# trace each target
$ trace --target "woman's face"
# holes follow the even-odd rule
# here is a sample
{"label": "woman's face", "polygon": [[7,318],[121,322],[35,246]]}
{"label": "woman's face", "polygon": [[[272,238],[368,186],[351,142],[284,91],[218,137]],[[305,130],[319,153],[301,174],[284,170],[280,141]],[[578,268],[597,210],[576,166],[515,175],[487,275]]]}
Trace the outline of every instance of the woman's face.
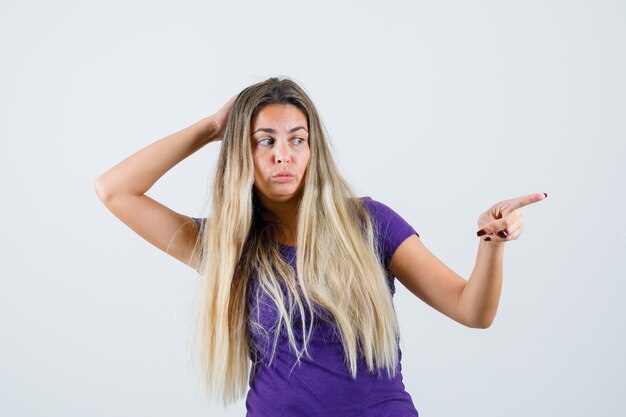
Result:
{"label": "woman's face", "polygon": [[254,184],[264,207],[272,203],[280,203],[289,201],[298,196],[303,184],[303,180],[310,157],[307,117],[299,108],[290,104],[272,104],[264,106],[252,121],[251,138],[252,152],[255,169]]}

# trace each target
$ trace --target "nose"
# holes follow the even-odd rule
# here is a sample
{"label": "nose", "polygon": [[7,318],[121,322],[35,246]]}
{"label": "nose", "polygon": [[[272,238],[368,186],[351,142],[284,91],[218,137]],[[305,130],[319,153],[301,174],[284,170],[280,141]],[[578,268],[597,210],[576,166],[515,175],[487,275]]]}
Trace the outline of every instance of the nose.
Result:
{"label": "nose", "polygon": [[274,155],[276,163],[286,163],[290,162],[291,158],[291,149],[286,141],[277,141],[275,148],[274,147],[275,153]]}

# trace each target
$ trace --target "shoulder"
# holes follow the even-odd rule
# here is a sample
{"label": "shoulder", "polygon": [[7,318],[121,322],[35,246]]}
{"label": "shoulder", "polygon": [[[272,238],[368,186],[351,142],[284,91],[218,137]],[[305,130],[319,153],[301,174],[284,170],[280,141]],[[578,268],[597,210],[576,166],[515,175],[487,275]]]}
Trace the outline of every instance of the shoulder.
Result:
{"label": "shoulder", "polygon": [[373,199],[369,196],[358,197],[361,202],[368,211],[373,220],[380,225],[385,225],[389,227],[399,227],[408,225],[404,218],[393,209],[387,205],[377,200]]}
{"label": "shoulder", "polygon": [[359,199],[370,215],[373,223],[376,229],[378,243],[386,265],[395,252],[398,246],[407,238],[413,234],[419,235],[415,229],[399,214],[389,206],[368,196],[359,197]]}
{"label": "shoulder", "polygon": [[378,219],[379,218],[388,218],[398,214],[388,206],[379,201],[373,199],[369,196],[362,196],[364,197],[359,197],[359,201],[363,204],[370,214]]}

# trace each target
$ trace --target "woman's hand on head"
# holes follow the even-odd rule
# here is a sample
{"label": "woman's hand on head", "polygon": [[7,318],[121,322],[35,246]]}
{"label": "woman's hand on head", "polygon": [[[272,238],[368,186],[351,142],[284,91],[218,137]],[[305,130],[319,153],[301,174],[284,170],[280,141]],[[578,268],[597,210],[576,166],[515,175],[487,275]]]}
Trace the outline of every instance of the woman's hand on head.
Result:
{"label": "woman's hand on head", "polygon": [[476,234],[484,240],[494,243],[502,243],[508,241],[517,239],[522,233],[524,226],[524,221],[523,216],[519,209],[524,206],[538,202],[543,200],[548,197],[546,193],[534,193],[502,201],[495,204],[489,209],[480,215],[478,219],[478,224],[479,230]]}
{"label": "woman's hand on head", "polygon": [[223,135],[229,113],[238,95],[235,95],[228,100],[217,112],[210,116],[215,124],[216,132],[215,136],[215,140],[221,140]]}

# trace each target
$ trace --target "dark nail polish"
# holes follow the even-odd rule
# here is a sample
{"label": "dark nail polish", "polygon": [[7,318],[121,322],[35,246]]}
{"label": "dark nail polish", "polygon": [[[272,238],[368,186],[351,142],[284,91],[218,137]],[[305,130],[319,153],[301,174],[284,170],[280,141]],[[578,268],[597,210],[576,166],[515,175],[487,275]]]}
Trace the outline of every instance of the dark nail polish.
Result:
{"label": "dark nail polish", "polygon": [[504,239],[505,238],[509,235],[505,232],[507,231],[500,231],[497,233],[499,237]]}
{"label": "dark nail polish", "polygon": [[483,239],[486,241],[491,241],[491,238],[488,236]]}
{"label": "dark nail polish", "polygon": [[544,194],[546,198],[548,196],[548,194],[544,192],[543,194]]}
{"label": "dark nail polish", "polygon": [[477,234],[478,237],[485,235],[486,233],[485,231],[481,229],[481,230],[478,231]]}

